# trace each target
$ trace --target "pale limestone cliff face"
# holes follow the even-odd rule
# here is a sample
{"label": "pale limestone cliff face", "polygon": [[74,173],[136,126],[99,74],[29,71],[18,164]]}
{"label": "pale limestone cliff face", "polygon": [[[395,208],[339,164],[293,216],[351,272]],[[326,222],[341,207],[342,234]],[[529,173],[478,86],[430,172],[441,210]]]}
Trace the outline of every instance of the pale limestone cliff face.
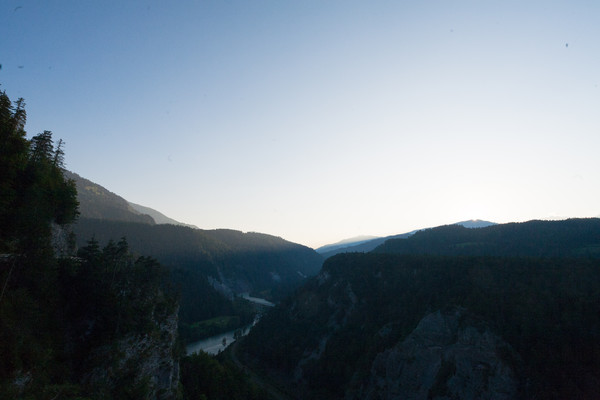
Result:
{"label": "pale limestone cliff face", "polygon": [[369,400],[382,399],[390,400],[395,399],[411,400],[424,399],[473,399],[506,400],[518,398],[518,383],[514,368],[519,362],[519,358],[509,345],[496,335],[483,323],[468,317],[464,309],[455,308],[444,312],[438,311],[423,318],[413,332],[402,342],[378,355],[372,365],[370,380],[361,397]]}
{"label": "pale limestone cliff face", "polygon": [[[177,398],[179,381],[179,362],[175,353],[175,347],[177,335],[177,311],[161,323],[158,329],[151,334],[137,335],[128,335],[109,346],[104,346],[94,351],[91,358],[102,361],[85,378],[86,383],[92,387],[96,387],[99,392],[109,395],[111,391],[116,390],[129,393],[132,397],[148,400],[168,400]],[[124,385],[128,387],[118,387]]]}

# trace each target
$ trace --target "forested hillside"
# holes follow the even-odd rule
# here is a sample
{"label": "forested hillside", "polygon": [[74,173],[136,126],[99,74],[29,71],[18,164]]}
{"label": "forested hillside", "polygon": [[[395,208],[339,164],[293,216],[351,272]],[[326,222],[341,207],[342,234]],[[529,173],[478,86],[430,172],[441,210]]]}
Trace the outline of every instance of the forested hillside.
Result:
{"label": "forested hillside", "polygon": [[[417,232],[428,229],[422,229],[400,234],[384,237],[375,238],[347,246],[339,246],[333,245],[321,247],[317,250],[325,259],[340,253],[363,252],[369,252],[389,241],[392,241],[396,239],[405,239],[410,237]],[[459,226],[463,228],[473,229],[486,227],[496,225],[496,223],[482,220],[466,220],[468,221],[463,221],[447,226]]]}
{"label": "forested hillside", "polygon": [[[170,269],[173,282],[181,292],[180,325],[183,341],[195,340],[216,332],[212,329],[199,328],[199,324],[217,317],[228,320],[223,329],[227,330],[240,327],[252,321],[255,311],[245,302],[234,297],[241,293],[250,293],[256,296],[276,301],[286,296],[305,281],[307,277],[315,275],[322,265],[322,257],[311,249],[270,235],[250,232],[246,233],[227,229],[204,230],[178,223],[153,210],[132,204],[101,186],[73,173],[66,173],[77,185],[81,215],[74,227],[77,239],[76,245],[81,248],[92,238],[104,247],[110,240],[126,239],[133,252],[154,257]],[[156,224],[152,217],[141,213],[146,211],[161,220]],[[169,223],[163,224],[159,222],[176,222],[179,226]]]}
{"label": "forested hillside", "polygon": [[71,171],[64,170],[64,174],[67,179],[74,181],[77,191],[77,197],[79,204],[79,210],[81,217],[88,218],[121,221],[136,222],[150,224],[169,224],[186,226],[198,228],[192,225],[185,224],[168,217],[154,209],[130,202],[100,185],[89,180]]}
{"label": "forested hillside", "polygon": [[86,238],[94,237],[101,243],[105,243],[112,237],[126,237],[133,251],[153,256],[166,265],[201,272],[225,285],[233,293],[252,292],[268,298],[277,300],[301,283],[308,276],[315,275],[321,267],[322,258],[311,249],[273,236],[257,233],[246,233],[230,230],[203,230],[171,225],[149,225],[112,221],[96,220],[81,218],[75,228],[80,245],[84,245]]}
{"label": "forested hillside", "polygon": [[317,274],[322,264],[322,258],[311,249],[273,236],[256,233],[246,233],[230,230],[204,230],[172,225],[153,225],[125,222],[81,218],[75,227],[79,246],[85,245],[85,241],[92,237],[104,246],[112,238],[126,237],[133,252],[154,257],[171,269],[174,281],[181,291],[180,327],[184,340],[200,339],[203,334],[200,330],[194,333],[193,324],[219,316],[236,317],[237,325],[228,328],[236,328],[251,321],[254,315],[242,302],[234,299],[236,294],[247,292],[269,300],[278,301],[298,287],[309,277]]}
{"label": "forested hillside", "polygon": [[[260,322],[242,344],[246,362],[274,377],[297,398],[341,399],[418,398],[497,398],[596,399],[600,375],[600,314],[600,263],[589,256],[597,241],[597,220],[579,220],[547,225],[537,222],[472,230],[454,226],[429,230],[395,242],[408,243],[415,238],[415,254],[374,254],[340,254],[327,260],[321,272]],[[468,243],[487,229],[495,232],[509,230],[513,245],[500,241],[493,256],[450,256],[426,255],[427,248],[436,253],[442,244]],[[530,252],[521,256],[521,247]]]}
{"label": "forested hillside", "polygon": [[600,257],[600,218],[589,218],[587,219],[572,219],[561,221],[533,221],[495,225],[482,228],[469,229],[458,225],[449,225],[420,231],[405,239],[390,239],[372,251],[378,253],[409,254],[466,255],[515,256],[546,257]]}
{"label": "forested hillside", "polygon": [[2,287],[0,295],[0,398],[47,399],[69,398],[92,399],[116,399],[135,398],[174,399],[179,392],[178,357],[176,348],[177,298],[165,279],[166,271],[152,258],[132,256],[125,241],[109,242],[102,250],[95,241],[82,248],[77,258],[74,253],[74,239],[68,226],[75,221],[78,213],[75,183],[64,176],[62,140],[55,147],[51,132],[45,131],[28,140],[24,129],[26,118],[23,100],[12,103],[3,91],[0,96],[0,279]]}
{"label": "forested hillside", "polygon": [[65,170],[64,173],[66,178],[74,182],[77,190],[77,197],[79,204],[79,211],[82,217],[143,223],[148,224],[154,224],[155,222],[151,216],[140,212],[129,204],[125,199],[97,184],[72,172]]}

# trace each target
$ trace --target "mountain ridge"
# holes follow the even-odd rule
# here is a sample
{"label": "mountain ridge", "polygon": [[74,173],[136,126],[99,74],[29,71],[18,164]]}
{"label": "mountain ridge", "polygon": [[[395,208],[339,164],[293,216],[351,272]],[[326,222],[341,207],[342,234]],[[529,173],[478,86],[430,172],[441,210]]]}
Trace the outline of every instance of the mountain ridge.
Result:
{"label": "mountain ridge", "polygon": [[181,222],[169,217],[162,213],[152,208],[131,202],[115,193],[98,184],[71,171],[64,170],[64,175],[75,182],[79,204],[80,215],[84,218],[104,219],[121,221],[138,222],[152,224],[170,224],[190,227],[198,230],[198,226]]}
{"label": "mountain ridge", "polygon": [[234,316],[240,325],[251,323],[253,317],[244,302],[236,299],[240,293],[248,293],[272,301],[278,301],[290,293],[309,277],[317,274],[322,264],[323,258],[312,249],[269,234],[222,229],[205,230],[176,221],[155,210],[132,203],[105,188],[71,172],[68,177],[74,180],[80,192],[81,216],[73,226],[77,248],[86,247],[91,241],[103,247],[125,237],[132,252],[155,258],[170,271],[173,283],[181,289],[180,332],[184,341],[200,340],[205,333],[196,327],[198,322],[221,316]]}
{"label": "mountain ridge", "polygon": [[[320,272],[264,317],[240,344],[242,358],[252,369],[263,371],[297,398],[330,399],[431,398],[501,398],[594,399],[600,376],[598,360],[600,327],[597,305],[600,300],[600,219],[572,219],[564,221],[534,221],[498,225],[477,229],[448,225],[421,231],[406,239],[390,240],[376,252],[339,254],[326,260]],[[499,246],[487,246],[491,241]],[[458,317],[445,318],[450,313]]]}
{"label": "mountain ridge", "polygon": [[[432,228],[423,228],[404,233],[381,237],[375,237],[369,240],[361,240],[353,243],[348,241],[354,240],[352,238],[343,240],[335,243],[317,248],[316,251],[325,258],[328,258],[336,254],[348,252],[367,252],[371,251],[388,240],[393,239],[400,239],[407,238],[419,231]],[[496,225],[496,223],[488,221],[476,219],[472,219],[455,223],[450,225],[460,225],[469,228],[479,228]]]}
{"label": "mountain ridge", "polygon": [[315,249],[320,254],[334,250],[338,248],[342,248],[357,245],[374,239],[378,239],[378,236],[368,235],[361,235],[354,237],[340,240],[340,241],[330,244],[324,245]]}
{"label": "mountain ridge", "polygon": [[492,225],[475,229],[471,229],[458,225],[447,225],[419,231],[406,240],[392,239],[385,242],[372,251],[376,253],[399,254],[425,254],[447,256],[504,256],[555,257],[600,257],[600,218],[573,218],[568,220],[552,221],[533,220],[524,222]]}
{"label": "mountain ridge", "polygon": [[79,208],[80,216],[84,218],[91,218],[126,221],[143,223],[152,225],[156,223],[154,219],[149,215],[141,213],[131,206],[127,200],[102,186],[75,173],[64,169],[64,176],[69,179],[75,182],[77,193],[77,199],[79,203]]}
{"label": "mountain ridge", "polygon": [[156,224],[168,224],[185,226],[190,228],[199,229],[196,225],[184,223],[171,218],[160,212],[156,210],[146,206],[141,205],[128,201],[129,205],[140,213],[145,214],[151,216],[154,220]]}

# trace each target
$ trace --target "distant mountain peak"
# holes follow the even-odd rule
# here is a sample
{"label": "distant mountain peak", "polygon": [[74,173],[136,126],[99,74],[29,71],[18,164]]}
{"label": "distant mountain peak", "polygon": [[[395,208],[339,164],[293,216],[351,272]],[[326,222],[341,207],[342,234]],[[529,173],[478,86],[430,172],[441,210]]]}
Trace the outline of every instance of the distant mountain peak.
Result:
{"label": "distant mountain peak", "polygon": [[496,223],[488,221],[477,219],[470,219],[472,220],[468,220],[455,223],[454,225],[459,225],[463,226],[467,228],[481,228],[489,226],[496,225]]}

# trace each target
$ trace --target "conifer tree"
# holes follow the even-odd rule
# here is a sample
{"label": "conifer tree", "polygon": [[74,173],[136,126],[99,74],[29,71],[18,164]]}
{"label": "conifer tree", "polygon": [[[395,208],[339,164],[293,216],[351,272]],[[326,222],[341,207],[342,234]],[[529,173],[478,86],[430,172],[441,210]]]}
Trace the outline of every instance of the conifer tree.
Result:
{"label": "conifer tree", "polygon": [[[5,93],[0,92],[0,283],[2,290],[0,296],[0,398],[24,397],[23,389],[26,385],[30,393],[42,394],[46,389],[46,384],[52,377],[60,340],[60,322],[57,318],[57,311],[60,298],[58,291],[58,264],[54,253],[52,241],[52,224],[64,225],[73,222],[78,215],[75,184],[63,177],[62,144],[55,151],[51,131],[46,131],[27,140],[24,128],[26,120],[25,103],[21,98],[13,104]],[[23,382],[22,388],[13,382]]]}

